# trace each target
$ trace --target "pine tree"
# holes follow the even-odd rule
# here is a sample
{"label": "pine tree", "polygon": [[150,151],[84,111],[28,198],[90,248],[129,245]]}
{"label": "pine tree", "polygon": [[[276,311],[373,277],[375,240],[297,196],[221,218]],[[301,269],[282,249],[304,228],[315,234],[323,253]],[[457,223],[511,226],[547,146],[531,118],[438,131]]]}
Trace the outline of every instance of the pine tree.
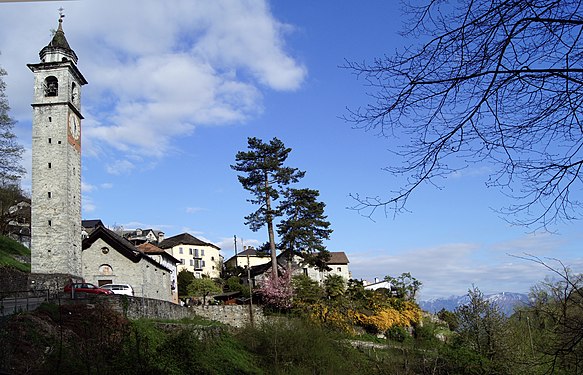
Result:
{"label": "pine tree", "polygon": [[282,249],[290,250],[290,253],[302,254],[306,263],[321,269],[327,268],[326,263],[330,255],[323,244],[323,240],[329,239],[333,229],[329,229],[330,225],[324,213],[325,203],[316,201],[320,193],[316,190],[308,189],[287,189],[285,194],[285,198],[281,203],[279,207],[283,213],[287,218],[281,221],[277,226],[281,241],[280,245]]}
{"label": "pine tree", "polygon": [[246,223],[254,232],[266,225],[268,230],[273,275],[277,275],[277,265],[275,239],[273,223],[275,218],[280,216],[280,212],[274,204],[287,185],[297,182],[306,173],[295,168],[285,167],[284,164],[291,149],[286,147],[281,140],[274,138],[268,143],[251,136],[248,140],[248,151],[241,151],[236,154],[236,162],[231,168],[244,174],[237,177],[245,190],[247,190],[255,197],[247,201],[259,206],[257,210],[245,217]]}

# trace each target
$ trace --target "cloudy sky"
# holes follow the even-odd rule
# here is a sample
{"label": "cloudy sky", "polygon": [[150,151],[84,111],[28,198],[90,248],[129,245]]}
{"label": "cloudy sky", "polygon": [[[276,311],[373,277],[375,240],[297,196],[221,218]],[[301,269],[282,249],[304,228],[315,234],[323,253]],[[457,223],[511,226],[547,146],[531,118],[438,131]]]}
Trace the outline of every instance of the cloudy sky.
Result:
{"label": "cloudy sky", "polygon": [[[233,236],[237,235],[238,247],[266,242],[266,231],[253,232],[245,227],[243,217],[254,210],[231,168],[237,151],[246,149],[247,137],[280,138],[292,151],[287,163],[308,173],[298,186],[319,190],[334,232],[327,244],[330,251],[346,251],[354,278],[370,280],[409,271],[423,283],[422,299],[463,294],[474,284],[486,293],[506,291],[524,292],[547,275],[541,266],[515,257],[526,254],[560,259],[579,273],[583,262],[578,252],[582,237],[578,221],[555,226],[553,234],[509,225],[494,210],[505,206],[505,195],[484,185],[490,166],[480,164],[443,182],[441,189],[424,185],[409,199],[409,212],[395,217],[378,213],[372,220],[352,210],[351,192],[374,197],[397,189],[401,182],[381,169],[398,162],[388,150],[387,140],[353,128],[341,119],[347,110],[367,103],[366,84],[341,66],[346,61],[369,61],[416,42],[399,34],[405,20],[395,0],[352,1],[170,0],[80,0],[74,1],[0,2],[0,66],[8,71],[5,81],[19,140],[28,149],[24,165],[30,170],[32,74],[25,64],[39,62],[38,52],[50,41],[52,29],[56,29],[60,6],[64,9],[64,30],[69,43],[79,57],[78,67],[89,82],[82,90],[83,219],[101,219],[105,225],[162,229],[168,237],[185,231],[220,246],[226,259],[234,254]],[[30,174],[23,183],[29,188]]]}

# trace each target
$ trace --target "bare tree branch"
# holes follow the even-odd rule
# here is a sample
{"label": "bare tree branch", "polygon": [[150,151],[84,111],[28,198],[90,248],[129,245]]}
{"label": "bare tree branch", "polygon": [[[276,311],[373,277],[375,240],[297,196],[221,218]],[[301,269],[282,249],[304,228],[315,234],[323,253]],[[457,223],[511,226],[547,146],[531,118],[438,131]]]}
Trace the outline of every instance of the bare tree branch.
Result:
{"label": "bare tree branch", "polygon": [[381,207],[386,215],[388,210],[403,211],[410,196],[423,182],[430,182],[477,163],[488,163],[495,168],[486,183],[513,198],[516,203],[500,210],[519,224],[544,226],[581,216],[582,203],[576,198],[582,182],[580,172],[583,161],[583,127],[581,123],[583,92],[582,0],[459,0],[456,7],[447,1],[426,1],[424,6],[409,5],[406,11],[414,16],[412,35],[431,36],[423,45],[376,59],[370,63],[346,61],[344,66],[365,80],[371,100],[365,107],[348,110],[345,118],[357,128],[373,132],[397,144],[390,150],[402,159],[402,163],[386,168],[389,173],[407,177],[407,183],[387,197],[366,197],[355,194],[355,209],[370,217]]}

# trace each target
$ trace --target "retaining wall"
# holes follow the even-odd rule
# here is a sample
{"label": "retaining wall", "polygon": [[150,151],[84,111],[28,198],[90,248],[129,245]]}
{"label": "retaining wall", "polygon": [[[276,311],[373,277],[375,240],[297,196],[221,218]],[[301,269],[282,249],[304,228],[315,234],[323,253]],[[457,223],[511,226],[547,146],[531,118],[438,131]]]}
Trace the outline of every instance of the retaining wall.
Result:
{"label": "retaining wall", "polygon": [[[119,295],[111,295],[98,298],[100,301],[106,303],[113,309],[132,319],[144,318],[177,320],[199,316],[209,320],[214,320],[233,327],[241,328],[251,323],[250,310],[249,305],[210,305],[185,307],[166,301],[138,297],[134,297]],[[262,308],[253,305],[252,314],[254,324],[260,324],[265,321]]]}

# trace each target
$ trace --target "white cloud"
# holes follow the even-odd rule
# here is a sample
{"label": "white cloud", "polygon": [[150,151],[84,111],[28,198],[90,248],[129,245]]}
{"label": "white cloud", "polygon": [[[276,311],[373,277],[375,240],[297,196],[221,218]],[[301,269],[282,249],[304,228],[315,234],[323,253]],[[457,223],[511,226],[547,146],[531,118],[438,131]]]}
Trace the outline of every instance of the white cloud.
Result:
{"label": "white cloud", "polygon": [[[168,152],[174,138],[191,135],[195,127],[241,123],[262,112],[262,89],[297,90],[307,75],[305,67],[285,51],[284,34],[294,28],[276,21],[265,0],[229,1],[179,0],[168,2],[127,0],[123,2],[103,0],[98,2],[78,2],[67,4],[66,17],[63,25],[68,41],[79,57],[79,67],[90,83],[83,88],[83,142],[85,155],[102,157],[109,173],[128,173],[133,167],[130,161],[137,156],[141,158],[161,158]],[[50,17],[54,4],[21,4],[17,6],[4,6],[0,19],[0,44],[8,73],[9,94],[16,118],[30,121],[30,102],[32,95],[32,74],[24,64],[38,62],[38,51],[51,40],[48,30],[57,26],[57,11]]]}
{"label": "white cloud", "polygon": [[107,165],[106,169],[108,173],[115,175],[119,175],[128,173],[132,171],[135,167],[133,163],[128,160],[116,160],[109,164]]}
{"label": "white cloud", "polygon": [[[221,251],[226,260],[230,258],[230,257],[234,255],[234,241],[233,237],[225,237],[214,243],[221,248]],[[254,239],[244,239],[244,246],[250,246],[257,247],[264,242]],[[237,249],[238,253],[239,252],[243,251],[243,245],[240,238],[238,238]]]}
{"label": "white cloud", "polygon": [[82,198],[82,209],[84,213],[90,213],[95,211],[96,210],[96,206],[90,197],[83,195]]}
{"label": "white cloud", "polygon": [[81,185],[81,189],[82,193],[87,193],[92,192],[96,190],[96,186],[94,185],[89,184],[82,181]]}
{"label": "white cloud", "polygon": [[[556,252],[561,245],[562,238],[548,234],[529,234],[511,241],[490,245],[466,243],[450,244],[426,248],[412,249],[401,253],[388,255],[387,250],[350,255],[350,268],[355,278],[360,278],[364,275],[381,278],[387,275],[397,276],[404,272],[409,272],[423,283],[420,295],[422,299],[465,294],[472,285],[479,287],[484,293],[509,291],[514,292],[526,292],[533,286],[543,280],[548,270],[536,263],[517,258],[512,255],[524,255],[523,250],[529,250],[533,254],[539,256],[562,256]],[[568,265],[581,265],[582,259],[564,259]]]}
{"label": "white cloud", "polygon": [[198,207],[188,207],[185,209],[186,213],[191,214],[203,211],[205,209]]}

